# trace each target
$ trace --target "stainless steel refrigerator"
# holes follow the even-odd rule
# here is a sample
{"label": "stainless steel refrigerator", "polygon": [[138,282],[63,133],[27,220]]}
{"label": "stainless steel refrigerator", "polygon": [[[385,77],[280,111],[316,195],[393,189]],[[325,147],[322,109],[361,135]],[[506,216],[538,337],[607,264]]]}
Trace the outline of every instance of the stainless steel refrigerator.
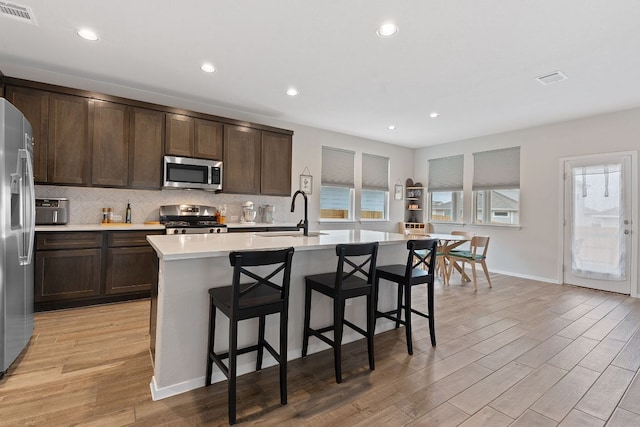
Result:
{"label": "stainless steel refrigerator", "polygon": [[0,293],[0,379],[7,369],[18,357],[27,344],[33,332],[34,250],[35,218],[35,206],[33,172],[33,150],[32,127],[20,111],[4,99],[0,97]]}

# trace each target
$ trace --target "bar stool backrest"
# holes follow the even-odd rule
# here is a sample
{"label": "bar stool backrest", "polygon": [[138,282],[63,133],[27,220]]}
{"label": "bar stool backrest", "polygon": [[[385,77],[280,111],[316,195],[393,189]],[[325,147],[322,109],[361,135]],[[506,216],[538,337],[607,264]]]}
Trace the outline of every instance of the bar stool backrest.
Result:
{"label": "bar stool backrest", "polygon": [[438,239],[417,239],[407,241],[407,249],[409,250],[408,259],[406,265],[405,277],[408,278],[412,277],[412,270],[419,269],[426,271],[428,275],[433,275],[436,262],[436,256],[438,243]]}
{"label": "bar stool backrest", "polygon": [[[336,254],[338,257],[338,261],[335,285],[336,292],[341,292],[344,282],[353,277],[364,279],[371,287],[375,281],[375,274],[377,258],[378,242],[372,243],[356,244],[340,244],[336,245]],[[345,270],[345,263],[347,265]]]}
{"label": "bar stool backrest", "polygon": [[[259,306],[265,302],[261,300],[261,287],[270,287],[280,292],[280,297],[278,301],[268,301],[272,304],[277,303],[287,304],[289,297],[290,280],[292,260],[294,247],[283,249],[259,251],[236,251],[229,254],[230,264],[234,267],[232,283],[233,288],[232,313],[238,313],[242,301],[243,311],[253,305]],[[261,267],[275,265],[275,269],[265,276],[260,275],[248,267]],[[283,272],[279,283],[272,280],[279,272]],[[250,280],[250,284],[241,283],[246,275]]]}

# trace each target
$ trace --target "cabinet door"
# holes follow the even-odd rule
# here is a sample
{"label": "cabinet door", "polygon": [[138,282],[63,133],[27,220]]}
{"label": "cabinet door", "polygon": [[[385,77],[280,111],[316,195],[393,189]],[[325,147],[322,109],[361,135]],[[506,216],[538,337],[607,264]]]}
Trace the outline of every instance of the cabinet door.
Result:
{"label": "cabinet door", "polygon": [[47,183],[47,152],[48,130],[49,116],[48,118],[49,98],[49,93],[44,91],[26,88],[7,86],[7,99],[23,113],[32,126],[34,141],[34,178],[36,183]]}
{"label": "cabinet door", "polygon": [[166,114],[166,134],[165,153],[169,155],[189,157],[193,157],[194,147],[194,119],[188,116],[173,114]]}
{"label": "cabinet door", "polygon": [[223,124],[216,122],[207,120],[195,119],[195,134],[194,157],[216,160],[222,160],[223,148]]}
{"label": "cabinet door", "polygon": [[291,191],[292,146],[292,136],[272,132],[262,131],[261,173],[261,193],[268,195],[291,196]]}
{"label": "cabinet door", "polygon": [[124,187],[128,184],[129,136],[129,121],[128,106],[104,101],[91,100],[90,108],[91,116],[90,121],[91,125],[92,157],[92,185]]}
{"label": "cabinet door", "polygon": [[109,248],[107,255],[107,264],[105,294],[118,294],[150,290],[153,277],[153,270],[155,266],[155,252],[150,246],[144,247],[129,247]]}
{"label": "cabinet door", "polygon": [[79,249],[75,250],[64,250],[44,251],[36,252],[34,300],[38,302],[75,299],[100,295],[101,259],[101,249]]}
{"label": "cabinet door", "polygon": [[259,130],[240,126],[224,125],[224,154],[223,191],[231,193],[258,194],[260,190],[260,177],[261,135]]}
{"label": "cabinet door", "polygon": [[164,125],[164,113],[140,108],[131,109],[130,122],[129,159],[129,188],[160,189],[162,180],[162,149]]}
{"label": "cabinet door", "polygon": [[49,103],[48,154],[48,182],[52,184],[64,184],[87,185],[89,181],[89,159],[88,118],[88,100],[81,97],[51,93]]}

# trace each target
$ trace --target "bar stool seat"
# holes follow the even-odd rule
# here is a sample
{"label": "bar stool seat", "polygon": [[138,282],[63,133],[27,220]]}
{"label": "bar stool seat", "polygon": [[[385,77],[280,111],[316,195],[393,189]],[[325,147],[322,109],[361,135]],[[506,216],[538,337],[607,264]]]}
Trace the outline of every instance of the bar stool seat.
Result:
{"label": "bar stool seat", "polygon": [[[370,370],[375,370],[373,340],[375,325],[375,299],[374,280],[378,246],[378,242],[359,244],[340,244],[336,246],[336,254],[339,258],[336,272],[305,276],[305,310],[302,357],[307,356],[309,336],[314,336],[331,346],[334,351],[334,364],[336,383],[342,383],[341,358],[341,346],[344,324],[367,338]],[[322,328],[316,329],[310,327],[311,300],[312,291],[316,291],[333,299],[333,324]],[[367,310],[366,331],[344,318],[345,300],[360,296],[366,296],[367,302]],[[333,340],[323,334],[328,332],[333,332]],[[348,271],[344,271],[346,263]],[[361,277],[355,274],[360,273]]]}
{"label": "bar stool seat", "polygon": [[[428,319],[432,346],[436,346],[434,307],[434,273],[438,241],[434,239],[408,240],[407,245],[409,252],[406,265],[399,264],[377,267],[376,272],[376,318],[387,318],[396,322],[394,327],[398,328],[401,324],[405,326],[408,355],[413,355],[411,315],[413,313]],[[377,297],[379,293],[381,279],[397,284],[397,307],[393,310],[382,312],[377,310]],[[427,312],[425,313],[412,308],[412,301],[411,290],[413,286],[427,284]],[[404,321],[402,317],[402,309],[404,309]]]}
{"label": "bar stool seat", "polygon": [[[257,351],[256,371],[262,368],[264,348],[276,359],[280,367],[280,392],[281,404],[287,404],[287,367],[288,311],[291,267],[294,248],[276,250],[260,251],[241,251],[231,252],[229,256],[233,270],[232,285],[209,289],[210,303],[209,332],[207,351],[207,361],[205,386],[210,386],[213,364],[214,362],[228,379],[228,411],[230,424],[236,424],[236,393],[237,355]],[[259,317],[257,344],[238,349],[238,322],[246,319]],[[229,348],[227,352],[218,353],[214,350],[217,309],[229,318]],[[279,353],[264,338],[267,315],[279,313],[280,320]],[[250,268],[263,266],[275,266],[270,274],[262,277]],[[247,277],[251,279],[251,283],[239,283]],[[278,284],[273,278],[280,274],[281,279]],[[228,359],[228,365],[224,363],[223,359]]]}

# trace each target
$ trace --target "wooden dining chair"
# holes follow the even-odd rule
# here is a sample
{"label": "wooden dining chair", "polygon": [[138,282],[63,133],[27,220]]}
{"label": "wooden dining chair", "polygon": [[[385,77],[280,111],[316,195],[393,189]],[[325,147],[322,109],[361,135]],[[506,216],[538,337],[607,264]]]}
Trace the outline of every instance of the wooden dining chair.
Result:
{"label": "wooden dining chair", "polygon": [[[470,240],[474,237],[475,233],[466,231],[461,231],[455,230],[450,233],[453,235],[462,236],[469,240],[468,241],[456,246],[455,248],[449,251],[449,253],[459,253],[462,251],[470,251]],[[469,277],[465,274],[463,269],[459,265],[454,262],[453,267],[461,273],[463,277],[463,280],[469,281]],[[446,267],[448,271],[449,265],[452,262],[448,255],[448,253],[443,255],[445,259],[442,264]],[[449,273],[447,280],[450,276]]]}
{"label": "wooden dining chair", "polygon": [[479,263],[482,267],[490,288],[492,286],[486,263],[486,257],[490,238],[487,236],[473,236],[470,245],[470,250],[467,251],[463,250],[448,252],[449,266],[448,276],[451,276],[455,262],[461,262],[461,271],[464,272],[464,267],[465,263],[471,264],[474,287],[477,291],[477,284],[476,263]]}

